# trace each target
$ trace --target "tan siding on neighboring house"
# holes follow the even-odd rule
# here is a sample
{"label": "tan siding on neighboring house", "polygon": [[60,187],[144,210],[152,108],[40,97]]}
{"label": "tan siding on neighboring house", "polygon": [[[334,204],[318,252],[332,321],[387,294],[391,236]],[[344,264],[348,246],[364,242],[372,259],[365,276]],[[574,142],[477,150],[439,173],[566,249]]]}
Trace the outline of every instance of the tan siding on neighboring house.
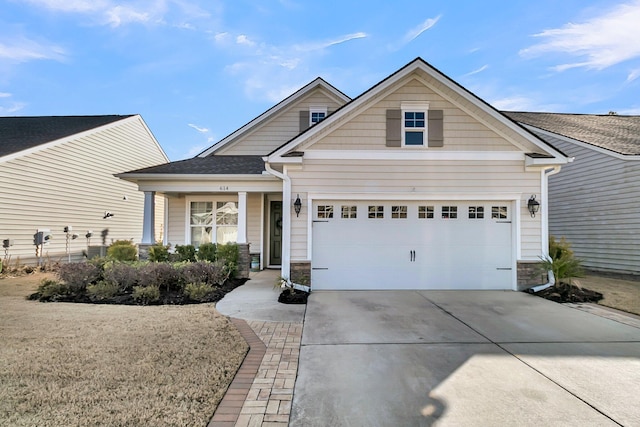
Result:
{"label": "tan siding on neighboring house", "polygon": [[[35,259],[35,248],[32,237],[38,228],[49,228],[54,238],[45,246],[43,254],[48,256],[54,261],[66,259],[64,226],[70,225],[79,238],[70,242],[72,260],[80,260],[87,245],[85,235],[89,229],[93,232],[92,245],[102,244],[101,231],[107,230],[105,241],[109,245],[113,240],[126,239],[138,243],[142,236],[144,194],[138,191],[135,184],[118,179],[113,174],[166,162],[166,158],[147,131],[138,116],[118,122],[99,131],[1,163],[0,174],[2,202],[0,206],[0,239],[13,239],[14,245],[9,252],[14,263],[19,256],[21,262],[30,263]],[[164,209],[164,199],[157,196],[157,212]],[[156,225],[161,228],[165,216],[161,214],[156,217]],[[105,210],[114,213],[113,218],[103,219]]]}
{"label": "tan siding on neighboring house", "polygon": [[438,110],[443,110],[444,118],[444,148],[423,148],[427,150],[452,151],[514,151],[518,149],[502,137],[450,102],[445,99],[416,79],[412,79],[401,84],[396,90],[327,135],[320,142],[313,144],[312,149],[322,149],[335,150],[339,149],[362,150],[401,150],[407,148],[392,148],[386,147],[386,123],[385,119],[387,109],[399,109],[402,102],[409,101],[429,102],[429,109]]}
{"label": "tan siding on neighboring house", "polygon": [[237,142],[232,143],[220,150],[215,154],[222,155],[266,155],[300,133],[299,130],[299,111],[306,110],[313,106],[326,106],[329,112],[334,111],[341,106],[332,97],[328,96],[324,90],[316,89],[307,96],[293,105],[286,111],[267,122],[251,133],[240,137]]}
{"label": "tan siding on neighboring house", "polygon": [[[504,162],[456,161],[338,161],[305,160],[304,168],[300,171],[291,170],[289,174],[292,178],[292,194],[298,194],[307,201],[308,193],[372,194],[372,199],[376,199],[376,194],[395,194],[398,200],[402,200],[403,196],[413,197],[417,194],[423,194],[426,200],[438,200],[437,195],[464,195],[489,193],[494,194],[505,194],[522,193],[521,201],[522,253],[521,260],[538,260],[541,253],[541,228],[540,215],[531,219],[526,208],[526,201],[531,194],[540,194],[540,171],[525,172],[523,162],[514,161]],[[305,204],[299,218],[292,216],[292,260],[307,260],[307,210]]]}
{"label": "tan siding on neighboring house", "polygon": [[640,274],[640,166],[640,162],[620,159],[594,150],[576,145],[554,137],[551,143],[569,156],[575,156],[575,161],[563,167],[560,173],[549,178],[549,233],[559,238],[563,236],[571,243],[576,256],[583,259],[585,266],[594,269]]}

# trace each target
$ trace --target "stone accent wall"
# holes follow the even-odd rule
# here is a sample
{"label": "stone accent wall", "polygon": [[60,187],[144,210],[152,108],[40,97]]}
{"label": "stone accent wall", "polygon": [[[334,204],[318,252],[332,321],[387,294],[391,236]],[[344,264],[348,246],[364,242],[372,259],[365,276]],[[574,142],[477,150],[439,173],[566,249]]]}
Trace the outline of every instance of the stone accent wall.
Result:
{"label": "stone accent wall", "polygon": [[247,243],[245,244],[238,244],[239,255],[238,260],[238,269],[237,278],[249,278],[251,259],[249,248],[249,244]]}
{"label": "stone accent wall", "polygon": [[519,261],[517,264],[517,286],[518,290],[523,290],[533,286],[547,283],[548,279],[547,274],[541,270],[540,262],[536,261]]}
{"label": "stone accent wall", "polygon": [[298,262],[291,262],[290,269],[290,280],[294,283],[309,286],[311,285],[311,262],[307,261]]}

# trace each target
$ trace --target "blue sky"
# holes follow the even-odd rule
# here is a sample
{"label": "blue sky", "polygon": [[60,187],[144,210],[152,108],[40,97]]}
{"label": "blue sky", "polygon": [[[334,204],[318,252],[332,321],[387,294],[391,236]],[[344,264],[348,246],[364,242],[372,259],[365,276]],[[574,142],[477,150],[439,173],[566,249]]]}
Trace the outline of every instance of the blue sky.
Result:
{"label": "blue sky", "polygon": [[190,157],[219,140],[319,75],[352,98],[419,56],[497,108],[508,110],[596,113],[640,114],[640,0],[536,0],[522,0],[340,1],[266,0],[262,1],[170,0],[0,0],[0,116],[127,114],[140,113],[172,161]]}

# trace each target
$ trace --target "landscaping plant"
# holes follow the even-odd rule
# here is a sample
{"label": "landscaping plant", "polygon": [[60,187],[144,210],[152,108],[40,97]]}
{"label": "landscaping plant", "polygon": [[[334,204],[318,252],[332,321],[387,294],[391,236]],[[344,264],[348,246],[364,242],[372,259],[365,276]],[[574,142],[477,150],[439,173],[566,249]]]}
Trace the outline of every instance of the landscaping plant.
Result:
{"label": "landscaping plant", "polygon": [[169,251],[169,245],[162,245],[161,243],[157,243],[149,248],[148,256],[150,261],[155,262],[165,262],[169,261],[170,256]]}
{"label": "landscaping plant", "polygon": [[196,256],[199,261],[207,261],[212,262],[216,261],[217,253],[217,248],[216,244],[212,243],[204,243],[199,246]]}
{"label": "landscaping plant", "polygon": [[177,256],[177,261],[184,262],[196,262],[196,248],[192,245],[176,245],[175,249]]}
{"label": "landscaping plant", "polygon": [[107,250],[107,254],[108,258],[119,261],[136,261],[137,257],[137,249],[135,245],[131,241],[127,240],[117,240],[111,244]]}
{"label": "landscaping plant", "polygon": [[546,271],[552,271],[556,280],[556,286],[563,282],[572,283],[573,278],[583,277],[584,273],[581,264],[581,260],[575,257],[570,244],[563,236],[558,242],[554,236],[550,236],[549,245],[549,258],[543,259],[542,268]]}

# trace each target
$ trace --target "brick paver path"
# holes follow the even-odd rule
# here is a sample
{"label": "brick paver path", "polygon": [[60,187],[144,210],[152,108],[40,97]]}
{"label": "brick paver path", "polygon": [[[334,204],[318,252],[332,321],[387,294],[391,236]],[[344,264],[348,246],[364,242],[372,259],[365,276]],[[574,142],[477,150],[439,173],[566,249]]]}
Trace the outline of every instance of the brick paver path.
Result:
{"label": "brick paver path", "polygon": [[207,427],[252,427],[256,426],[271,427],[286,427],[288,423],[297,371],[302,331],[302,323],[256,321],[247,321],[231,319],[251,347],[250,351]]}

